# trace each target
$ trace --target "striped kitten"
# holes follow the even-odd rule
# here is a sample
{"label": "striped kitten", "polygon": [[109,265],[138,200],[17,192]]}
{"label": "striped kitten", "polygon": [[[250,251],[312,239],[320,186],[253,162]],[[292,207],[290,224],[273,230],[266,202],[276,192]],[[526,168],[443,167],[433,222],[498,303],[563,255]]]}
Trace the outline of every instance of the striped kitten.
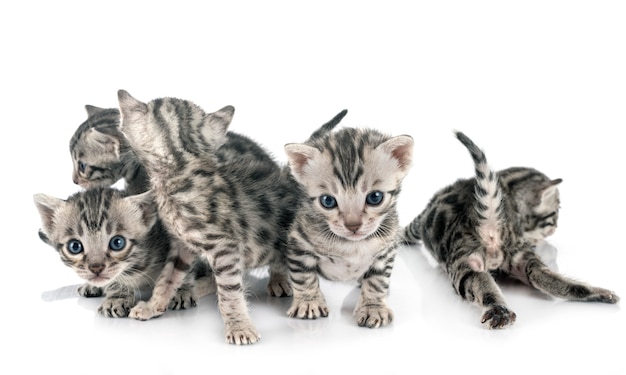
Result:
{"label": "striped kitten", "polygon": [[397,246],[396,236],[399,228],[396,204],[402,181],[409,171],[412,161],[413,139],[406,135],[391,137],[372,129],[343,128],[300,144],[287,144],[285,148],[292,174],[300,185],[305,198],[298,211],[289,236],[288,258],[293,295],[293,302],[287,313],[291,317],[310,319],[328,316],[329,310],[319,284],[319,277],[335,281],[360,281],[360,298],[354,311],[358,325],[373,328],[389,324],[393,318],[392,311],[385,302]]}
{"label": "striped kitten", "polygon": [[475,163],[476,178],[459,180],[436,193],[421,214],[405,227],[403,234],[406,243],[414,244],[421,240],[448,275],[457,293],[465,300],[479,306],[482,310],[481,322],[489,328],[504,328],[514,323],[517,314],[510,310],[492,274],[498,274],[513,277],[549,295],[569,300],[617,303],[620,298],[611,291],[582,283],[559,274],[546,266],[534,252],[534,247],[556,231],[559,209],[559,193],[557,187],[561,179],[552,180],[536,169],[515,167],[495,173],[490,169],[484,153],[463,133],[457,131],[456,136],[468,149]]}
{"label": "striped kitten", "polygon": [[[86,281],[77,291],[84,297],[106,297],[97,311],[102,315],[110,317],[126,317],[139,298],[149,296],[157,278],[164,267],[173,267],[176,253],[170,246],[168,235],[157,216],[157,211],[150,192],[137,195],[125,196],[118,189],[97,187],[73,195],[64,200],[42,194],[35,194],[34,201],[41,217],[42,225],[39,234],[43,241],[56,249],[62,262],[76,272],[78,276]],[[214,281],[207,263],[199,260],[193,266],[184,283],[169,302],[169,309],[182,309],[195,306],[196,300],[204,295],[215,291]]]}
{"label": "striped kitten", "polygon": [[138,162],[136,157],[119,128],[120,116],[118,109],[105,109],[89,105],[85,106],[89,118],[77,128],[70,141],[70,151],[73,162],[73,179],[74,183],[86,189],[95,186],[111,186],[121,179],[125,180],[125,191],[130,194],[138,194],[149,190],[149,182],[144,169]]}
{"label": "striped kitten", "polygon": [[190,101],[173,98],[160,98],[144,103],[134,98],[126,91],[120,90],[118,95],[122,118],[122,130],[147,170],[163,222],[175,238],[184,245],[180,250],[181,261],[177,265],[177,269],[162,274],[151,300],[135,307],[130,316],[139,319],[149,319],[163,313],[174,287],[180,283],[181,270],[190,266],[182,261],[189,262],[197,256],[206,256],[215,274],[219,309],[225,324],[226,342],[234,344],[252,344],[261,338],[249,316],[242,277],[245,270],[269,265],[270,277],[267,288],[269,293],[276,296],[290,296],[292,292],[287,275],[285,252],[287,234],[299,198],[296,187],[286,170],[282,170],[267,152],[247,137],[227,131],[235,109],[229,105],[216,112],[207,113]]}

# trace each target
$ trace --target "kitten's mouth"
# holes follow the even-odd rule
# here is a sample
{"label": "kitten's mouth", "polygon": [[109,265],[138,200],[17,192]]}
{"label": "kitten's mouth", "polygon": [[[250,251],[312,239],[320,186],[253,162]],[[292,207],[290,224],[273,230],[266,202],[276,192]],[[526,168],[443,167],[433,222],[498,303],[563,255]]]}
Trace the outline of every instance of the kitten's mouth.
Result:
{"label": "kitten's mouth", "polygon": [[110,279],[111,278],[104,277],[100,275],[101,276],[93,276],[87,279],[89,282],[90,283],[96,286],[101,287],[109,283]]}

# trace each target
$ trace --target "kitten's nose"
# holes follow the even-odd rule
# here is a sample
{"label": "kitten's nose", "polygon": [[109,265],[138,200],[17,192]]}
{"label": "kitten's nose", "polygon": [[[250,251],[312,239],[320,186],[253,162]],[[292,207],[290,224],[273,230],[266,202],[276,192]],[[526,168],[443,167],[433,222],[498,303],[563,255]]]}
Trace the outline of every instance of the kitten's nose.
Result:
{"label": "kitten's nose", "polygon": [[98,275],[104,270],[105,266],[104,264],[100,263],[96,263],[94,264],[90,264],[88,268],[91,271],[96,275]]}
{"label": "kitten's nose", "polygon": [[360,229],[361,223],[359,222],[357,223],[345,223],[344,226],[350,231],[354,233],[355,233]]}

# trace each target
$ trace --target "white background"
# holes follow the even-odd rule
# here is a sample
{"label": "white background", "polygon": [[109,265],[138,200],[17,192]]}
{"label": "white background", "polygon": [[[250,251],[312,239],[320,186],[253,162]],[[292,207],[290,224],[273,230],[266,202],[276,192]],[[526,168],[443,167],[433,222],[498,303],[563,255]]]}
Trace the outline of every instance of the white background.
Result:
{"label": "white background", "polygon": [[394,269],[389,302],[396,315],[392,326],[374,330],[357,327],[351,315],[358,293],[352,284],[322,283],[331,311],[329,318],[312,321],[289,320],[285,313],[291,300],[266,297],[262,271],[250,275],[250,309],[263,340],[250,347],[225,345],[214,296],[202,299],[198,309],[169,313],[151,322],[101,318],[95,313],[100,301],[80,298],[73,292],[80,281],[36,235],[40,222],[31,195],[42,192],[64,198],[79,189],[71,183],[70,137],[86,116],[84,104],[115,108],[117,89],[125,89],[144,102],[167,95],[192,100],[209,112],[231,104],[237,109],[231,129],[260,141],[284,164],[283,144],[305,140],[312,130],[345,108],[349,110],[342,126],[375,127],[394,135],[406,133],[415,138],[414,165],[404,184],[400,205],[401,220],[404,225],[424,207],[434,190],[474,172],[468,153],[452,136],[452,129],[462,130],[484,149],[493,167],[532,166],[554,178],[561,177],[561,222],[545,254],[563,273],[626,295],[624,279],[624,128],[626,117],[626,5],[620,1],[388,1],[384,2],[296,1],[203,2],[182,1],[106,1],[94,2],[48,1],[3,2],[0,8],[0,85],[2,112],[2,230],[1,315],[3,346],[0,363],[12,373],[33,373],[34,369],[66,374],[155,373],[287,373],[292,374],[423,373],[564,373],[624,374],[624,315],[621,305],[573,303],[549,298],[516,283],[505,283],[502,290],[519,320],[507,330],[489,331],[479,325],[479,311],[456,296],[444,275],[428,261],[419,248],[402,248]]}

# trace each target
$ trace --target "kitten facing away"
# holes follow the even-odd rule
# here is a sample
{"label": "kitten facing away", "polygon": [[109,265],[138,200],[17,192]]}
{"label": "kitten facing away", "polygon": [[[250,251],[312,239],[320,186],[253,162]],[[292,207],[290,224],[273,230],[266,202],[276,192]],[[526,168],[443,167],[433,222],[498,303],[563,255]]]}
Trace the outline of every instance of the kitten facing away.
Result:
{"label": "kitten facing away", "polygon": [[[126,317],[137,301],[149,297],[156,280],[164,268],[173,268],[177,259],[176,253],[170,244],[170,238],[158,217],[156,207],[150,192],[137,195],[125,196],[118,189],[98,187],[74,194],[65,200],[43,194],[34,194],[34,201],[40,215],[42,226],[38,233],[43,242],[56,249],[62,263],[71,268],[85,283],[77,289],[80,295],[86,297],[106,297],[98,309],[99,314],[109,317]],[[195,262],[186,276],[184,282],[169,302],[168,308],[173,310],[194,307],[200,297],[215,292],[214,279],[207,262],[200,259]]]}
{"label": "kitten facing away", "polygon": [[291,317],[309,319],[328,316],[329,310],[319,284],[319,277],[334,281],[358,281],[360,285],[360,297],[354,310],[356,321],[359,326],[374,328],[390,324],[394,314],[385,301],[387,294],[397,246],[398,216],[396,204],[401,188],[401,183],[412,165],[413,138],[407,135],[391,137],[373,129],[344,128],[299,144],[287,144],[285,148],[291,172],[301,187],[303,199],[299,207],[289,236],[288,257],[291,284],[293,289],[293,302],[287,313]]}
{"label": "kitten facing away", "polygon": [[76,130],[71,139],[69,146],[73,164],[73,173],[72,178],[74,183],[86,189],[93,187],[102,186],[106,187],[114,185],[118,181],[124,178],[124,190],[129,194],[138,194],[149,190],[149,181],[144,169],[138,161],[134,151],[129,147],[128,143],[119,128],[120,122],[120,114],[117,108],[102,108],[90,105],[85,106],[88,117]]}
{"label": "kitten facing away", "polygon": [[[162,273],[151,299],[134,307],[129,316],[143,321],[162,314],[175,287],[180,284],[186,263],[198,256],[206,257],[215,274],[219,311],[224,321],[226,342],[233,344],[253,344],[261,338],[249,315],[242,275],[246,270],[269,265],[270,274],[267,289],[271,296],[291,296],[292,292],[287,273],[286,250],[288,232],[300,197],[296,185],[286,169],[281,168],[263,148],[247,137],[227,131],[235,110],[230,105],[215,112],[207,113],[191,101],[169,97],[155,99],[145,103],[136,99],[124,90],[119,90],[118,97],[122,116],[121,129],[147,171],[163,223],[179,245],[180,261],[177,268]],[[328,124],[318,130],[314,137],[334,126]],[[343,115],[332,120],[338,122]]]}
{"label": "kitten facing away", "polygon": [[461,132],[456,132],[456,137],[469,151],[475,164],[475,178],[461,179],[435,193],[426,207],[401,233],[405,244],[416,244],[420,241],[448,275],[456,292],[466,301],[476,305],[482,309],[481,323],[491,329],[503,328],[515,323],[516,315],[508,306],[494,276],[507,276],[520,280],[525,284],[551,296],[574,301],[617,303],[620,299],[614,292],[587,284],[564,276],[549,268],[534,251],[535,247],[556,231],[559,213],[559,192],[557,187],[562,179],[551,179],[533,168],[515,167],[502,170],[496,173],[491,170],[484,153],[471,139]]}

